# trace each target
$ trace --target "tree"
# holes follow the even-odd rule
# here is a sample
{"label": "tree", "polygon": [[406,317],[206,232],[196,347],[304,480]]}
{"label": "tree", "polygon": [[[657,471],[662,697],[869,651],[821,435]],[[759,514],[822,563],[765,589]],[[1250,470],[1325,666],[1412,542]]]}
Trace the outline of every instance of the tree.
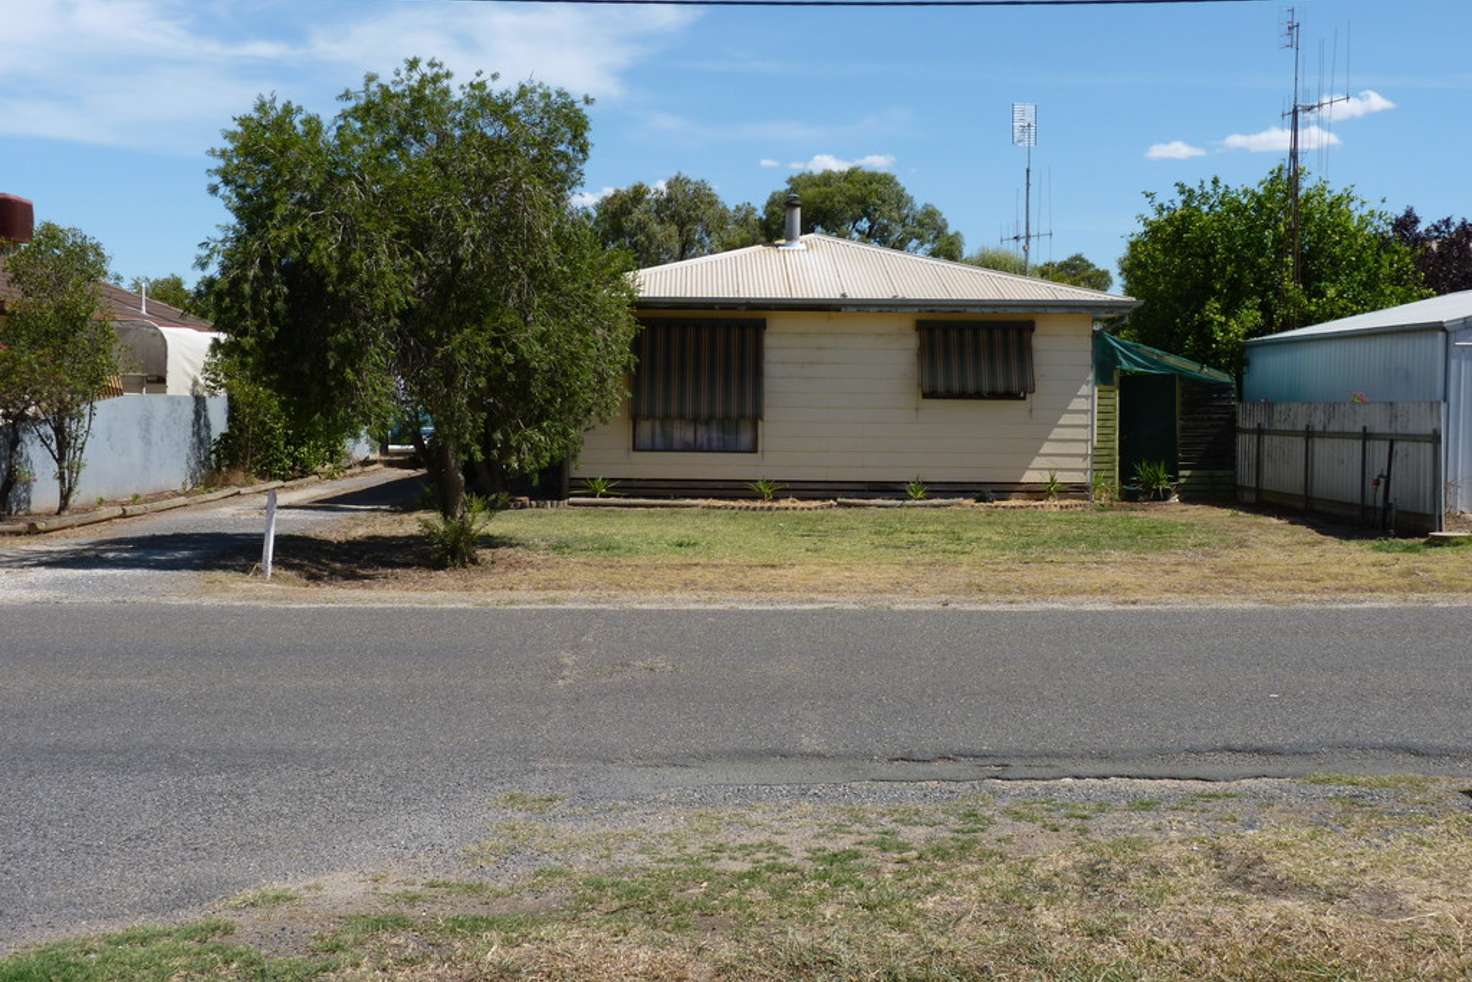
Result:
{"label": "tree", "polygon": [[1193,187],[1177,183],[1173,200],[1146,194],[1150,212],[1140,216],[1141,228],[1130,238],[1121,266],[1125,292],[1143,302],[1129,317],[1124,333],[1140,341],[1235,371],[1243,367],[1243,342],[1260,335],[1411,301],[1426,295],[1409,249],[1390,238],[1388,215],[1370,207],[1350,189],[1336,190],[1321,180],[1304,187],[1301,196],[1302,286],[1292,284],[1288,182],[1281,166],[1257,184],[1230,188],[1217,177]]}
{"label": "tree", "polygon": [[7,256],[6,269],[15,293],[0,324],[0,385],[9,391],[4,410],[9,417],[34,419],[38,438],[55,464],[59,495],[58,515],[69,509],[81,472],[95,413],[95,401],[110,379],[118,373],[115,330],[101,315],[100,283],[108,273],[108,257],[100,244],[80,231],[46,222],[38,226],[31,241]]}
{"label": "tree", "polygon": [[961,260],[964,251],[961,233],[952,231],[938,208],[930,204],[918,205],[896,177],[890,173],[855,167],[846,170],[802,173],[789,177],[785,188],[771,193],[763,211],[763,230],[767,239],[778,240],[784,235],[785,202],[789,193],[798,193],[802,204],[802,231],[822,233],[944,259]]}
{"label": "tree", "polygon": [[1027,272],[1025,261],[1021,254],[1004,248],[983,248],[974,253],[963,258],[963,262],[980,267],[1025,276]]}
{"label": "tree", "polygon": [[603,245],[632,253],[636,266],[645,267],[688,259],[759,242],[754,207],[747,203],[730,210],[709,183],[679,173],[653,186],[641,182],[610,192],[595,205],[592,217],[593,226]]}
{"label": "tree", "polygon": [[135,277],[129,284],[128,289],[135,294],[141,293],[146,283],[149,300],[155,300],[187,312],[189,311],[192,295],[181,276],[177,274],[169,274],[161,277],[153,278]]}
{"label": "tree", "polygon": [[443,517],[464,516],[466,461],[478,462],[508,473],[529,473],[576,452],[584,428],[617,409],[632,356],[632,288],[570,201],[588,155],[587,116],[568,93],[530,82],[500,91],[482,74],[459,86],[438,62],[410,59],[386,82],[370,74],[331,120],[265,96],[225,134],[211,186],[233,217],[203,259],[218,267],[211,296],[216,327],[229,334],[228,346],[288,401],[291,414],[381,430],[397,412],[426,414],[435,429],[422,448]]}
{"label": "tree", "polygon": [[1423,227],[1420,218],[1413,208],[1408,207],[1391,225],[1391,233],[1394,239],[1410,249],[1427,288],[1437,295],[1472,289],[1472,223],[1465,219],[1458,221],[1449,216]]}
{"label": "tree", "polygon": [[1076,253],[1060,261],[1042,263],[1035,267],[1036,274],[1043,279],[1064,284],[1105,292],[1109,290],[1113,282],[1113,276],[1108,270],[1097,266],[1080,253]]}

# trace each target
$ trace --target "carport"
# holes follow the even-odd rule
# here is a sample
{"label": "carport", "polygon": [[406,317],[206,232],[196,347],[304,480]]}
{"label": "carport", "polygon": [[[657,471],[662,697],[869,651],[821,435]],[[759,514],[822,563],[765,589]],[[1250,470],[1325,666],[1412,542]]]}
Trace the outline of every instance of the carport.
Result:
{"label": "carport", "polygon": [[1234,491],[1236,381],[1229,373],[1156,348],[1122,339],[1101,330],[1094,333],[1093,352],[1096,404],[1094,446],[1094,473],[1109,483],[1131,484],[1136,466],[1145,461],[1165,461],[1183,497],[1230,497]]}

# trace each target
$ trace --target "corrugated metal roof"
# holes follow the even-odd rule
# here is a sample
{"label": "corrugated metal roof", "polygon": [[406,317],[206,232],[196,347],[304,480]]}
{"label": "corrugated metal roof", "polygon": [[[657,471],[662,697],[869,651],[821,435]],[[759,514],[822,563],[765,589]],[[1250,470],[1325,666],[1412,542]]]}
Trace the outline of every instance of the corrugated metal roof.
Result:
{"label": "corrugated metal roof", "polygon": [[692,305],[701,301],[788,306],[870,305],[1041,308],[1052,306],[1122,313],[1136,303],[1126,297],[899,251],[819,234],[801,235],[802,249],[760,245],[640,270],[634,274],[642,305]]}
{"label": "corrugated metal roof", "polygon": [[[148,315],[141,314],[142,298],[137,294],[101,280],[97,285],[100,301],[98,317],[118,322],[134,321],[148,323],[158,327],[178,327],[207,333],[215,331],[210,322],[152,298],[147,301]],[[4,267],[4,259],[0,256],[0,312],[3,312],[6,298],[16,296],[17,292]]]}
{"label": "corrugated metal roof", "polygon": [[1448,327],[1472,320],[1472,291],[1462,291],[1266,336],[1248,341],[1249,345],[1346,335]]}

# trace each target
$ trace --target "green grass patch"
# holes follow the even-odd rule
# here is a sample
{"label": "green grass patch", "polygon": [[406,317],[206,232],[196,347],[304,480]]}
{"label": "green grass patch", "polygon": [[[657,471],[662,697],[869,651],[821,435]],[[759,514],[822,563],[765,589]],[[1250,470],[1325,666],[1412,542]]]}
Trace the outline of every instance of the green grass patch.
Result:
{"label": "green grass patch", "polygon": [[296,902],[301,898],[298,893],[290,889],[277,887],[268,887],[244,893],[231,900],[226,906],[235,909],[266,909]]}
{"label": "green grass patch", "polygon": [[137,928],[91,939],[69,940],[49,944],[0,959],[0,982],[169,982],[180,979],[256,979],[280,982],[314,979],[332,970],[335,964],[327,959],[270,957],[253,948],[229,944],[224,939],[234,932],[234,923],[220,918],[176,927],[153,927]]}
{"label": "green grass patch", "polygon": [[521,792],[508,792],[498,797],[494,802],[498,807],[508,810],[536,814],[544,814],[564,801],[564,796],[553,794],[533,794]]}
{"label": "green grass patch", "polygon": [[962,563],[980,557],[1005,558],[1196,550],[1220,545],[1220,534],[1192,523],[1127,511],[1059,511],[959,509],[841,509],[781,512],[690,510],[673,513],[649,510],[538,509],[505,513],[497,518],[495,544],[575,557],[627,557],[732,560],[755,564],[806,561],[907,563],[921,556],[928,562]]}
{"label": "green grass patch", "polygon": [[1406,774],[1365,775],[1341,773],[1319,773],[1306,776],[1303,780],[1309,784],[1384,790],[1425,790],[1435,786],[1441,782],[1436,778],[1420,775]]}

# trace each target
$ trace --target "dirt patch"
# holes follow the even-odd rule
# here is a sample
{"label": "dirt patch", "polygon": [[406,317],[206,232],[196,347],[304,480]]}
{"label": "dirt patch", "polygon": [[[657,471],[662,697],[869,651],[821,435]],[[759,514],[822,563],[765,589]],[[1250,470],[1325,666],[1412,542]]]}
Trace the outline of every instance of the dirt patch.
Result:
{"label": "dirt patch", "polygon": [[487,839],[432,868],[350,873],[266,887],[219,904],[198,924],[60,943],[0,960],[0,975],[112,979],[123,956],[160,978],[215,976],[221,963],[267,977],[621,979],[958,978],[1464,978],[1472,969],[1472,809],[1453,783],[1422,779],[1346,789],[1331,781],[1056,781],[679,791],[630,802],[591,804],[544,794],[508,793],[488,804]]}

